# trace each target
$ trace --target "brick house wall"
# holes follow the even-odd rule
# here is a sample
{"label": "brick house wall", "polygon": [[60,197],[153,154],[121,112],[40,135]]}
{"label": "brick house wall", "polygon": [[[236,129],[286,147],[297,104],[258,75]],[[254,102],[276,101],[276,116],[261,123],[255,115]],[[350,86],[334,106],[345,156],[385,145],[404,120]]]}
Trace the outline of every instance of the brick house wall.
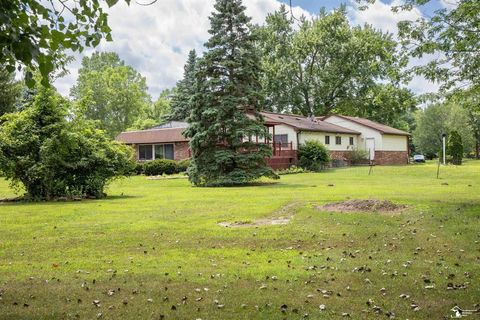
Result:
{"label": "brick house wall", "polygon": [[[409,163],[409,155],[408,151],[375,151],[375,164],[380,165],[405,165]],[[349,164],[348,158],[349,160],[348,154],[352,151],[330,151],[330,155],[332,160],[342,160]],[[368,164],[368,161],[365,161],[365,164]]]}
{"label": "brick house wall", "polygon": [[408,151],[375,151],[375,164],[382,165],[404,165],[409,163],[409,156]]}
{"label": "brick house wall", "polygon": [[190,154],[189,143],[187,142],[176,142],[174,145],[174,160],[179,161],[189,158],[190,158]]}

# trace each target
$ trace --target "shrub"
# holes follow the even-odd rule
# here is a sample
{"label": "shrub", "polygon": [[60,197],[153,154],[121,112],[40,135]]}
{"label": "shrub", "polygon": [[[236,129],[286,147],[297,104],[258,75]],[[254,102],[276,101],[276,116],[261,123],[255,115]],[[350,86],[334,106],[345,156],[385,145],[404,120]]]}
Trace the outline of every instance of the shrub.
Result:
{"label": "shrub", "polygon": [[292,174],[305,173],[309,171],[297,166],[292,166],[286,169],[277,170],[276,173],[278,175],[285,175]]}
{"label": "shrub", "polygon": [[135,164],[134,174],[135,174],[139,175],[144,174],[144,163],[139,163],[139,162]]}
{"label": "shrub", "polygon": [[368,160],[369,154],[367,150],[363,150],[356,148],[354,148],[349,152],[347,157],[350,163],[350,164],[354,165],[358,164],[365,163],[366,160]]}
{"label": "shrub", "polygon": [[456,165],[461,165],[462,163],[463,153],[464,149],[463,148],[462,139],[460,135],[457,131],[452,131],[449,136],[448,138],[447,153],[451,158],[451,162]]}
{"label": "shrub", "polygon": [[330,161],[330,157],[328,151],[324,145],[317,141],[306,141],[305,144],[300,146],[298,152],[299,162],[299,166],[305,169],[312,171],[319,171],[323,169]]}
{"label": "shrub", "polygon": [[158,159],[160,160],[155,160],[147,162],[144,165],[144,174],[150,176],[159,175],[168,174],[166,175],[174,174],[177,170],[177,164],[174,160]]}
{"label": "shrub", "polygon": [[188,168],[190,165],[190,159],[185,159],[178,162],[177,163],[177,173],[186,172]]}
{"label": "shrub", "polygon": [[67,121],[67,114],[68,102],[56,93],[53,89],[40,87],[32,102],[21,112],[6,115],[0,119],[0,169],[13,186],[23,185],[29,198],[37,200],[47,200],[59,197],[90,197],[99,198],[104,197],[104,189],[107,183],[116,177],[130,174],[134,168],[133,151],[128,146],[109,140],[103,131],[96,129],[93,123],[79,120]]}

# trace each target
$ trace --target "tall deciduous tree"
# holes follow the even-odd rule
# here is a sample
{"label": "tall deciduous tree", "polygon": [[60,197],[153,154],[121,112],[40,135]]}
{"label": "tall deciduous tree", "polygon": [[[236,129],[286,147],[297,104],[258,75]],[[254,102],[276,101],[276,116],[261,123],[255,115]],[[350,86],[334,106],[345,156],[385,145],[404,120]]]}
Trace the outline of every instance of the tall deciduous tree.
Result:
{"label": "tall deciduous tree", "polygon": [[192,99],[195,93],[195,76],[197,60],[198,60],[195,50],[190,50],[187,61],[184,67],[183,79],[178,82],[175,90],[172,97],[171,106],[171,111],[169,117],[170,120],[185,120],[188,116],[191,110],[192,106]]}
{"label": "tall deciduous tree", "polygon": [[259,112],[262,105],[262,98],[260,92],[259,58],[256,51],[250,25],[250,18],[246,16],[244,7],[241,0],[217,0],[214,5],[215,11],[210,15],[211,28],[209,32],[211,37],[205,45],[208,50],[198,64],[196,89],[192,110],[188,118],[189,126],[184,133],[190,138],[190,145],[192,152],[192,160],[188,172],[190,181],[199,186],[212,185],[229,185],[243,183],[265,176],[276,177],[272,170],[266,166],[265,157],[271,155],[271,149],[265,145],[256,145],[247,138],[254,136],[263,136],[267,134]]}
{"label": "tall deciduous tree", "polygon": [[453,104],[456,104],[464,108],[468,114],[469,122],[472,129],[475,143],[475,155],[477,159],[480,159],[480,86],[474,86],[470,88],[463,90],[458,90],[453,94],[449,97],[448,101]]}
{"label": "tall deciduous tree", "polygon": [[171,120],[169,118],[171,111],[172,89],[165,89],[160,93],[159,98],[146,109],[146,113],[135,121],[132,126],[127,129],[127,131],[148,129],[158,125],[167,120]]}
{"label": "tall deciduous tree", "polygon": [[[31,88],[34,82],[32,73],[28,70],[39,70],[43,77],[42,82],[48,85],[50,73],[55,70],[56,59],[60,57],[55,53],[64,49],[69,49],[80,52],[86,47],[96,47],[102,39],[112,41],[111,30],[108,25],[107,14],[101,0],[78,1],[60,0],[41,1],[37,0],[9,0],[0,2],[0,64],[6,65],[8,72],[13,72],[17,66],[26,66],[26,82]],[[113,6],[119,0],[106,0],[107,6]],[[124,0],[129,5],[130,0]]]}
{"label": "tall deciduous tree", "polygon": [[0,116],[4,115],[3,114],[15,111],[17,104],[21,95],[22,86],[20,82],[15,80],[14,73],[8,71],[4,68],[0,66]]}
{"label": "tall deciduous tree", "polygon": [[263,84],[266,92],[266,106],[277,111],[289,111],[306,115],[323,115],[333,112],[341,112],[353,115],[364,113],[358,104],[375,106],[364,101],[374,101],[372,95],[385,89],[381,84],[389,83],[388,91],[398,90],[393,94],[406,99],[400,103],[402,111],[397,111],[398,103],[389,106],[393,112],[403,112],[410,108],[411,94],[407,95],[401,89],[401,69],[407,62],[397,54],[397,45],[390,35],[381,32],[368,25],[356,27],[350,27],[344,7],[330,13],[323,11],[313,20],[302,19],[298,30],[294,28],[295,21],[290,18],[284,6],[279,11],[268,16],[265,26],[259,28],[258,32],[262,40],[260,44],[264,72]]}
{"label": "tall deciduous tree", "polygon": [[[403,46],[412,56],[420,58],[429,54],[430,60],[427,64],[416,67],[415,71],[428,79],[441,82],[443,90],[456,89],[480,85],[480,40],[480,2],[476,0],[459,0],[453,2],[453,8],[444,8],[436,11],[428,18],[422,17],[415,21],[403,21],[399,23],[399,33]],[[395,10],[409,10],[416,6],[422,6],[430,0],[407,0],[404,5],[395,8]]]}
{"label": "tall deciduous tree", "polygon": [[442,134],[448,134],[454,131],[458,132],[462,138],[463,142],[464,152],[472,152],[474,147],[473,131],[470,125],[469,118],[467,111],[457,104],[449,103],[435,104],[428,107],[426,109],[417,111],[416,116],[416,128],[413,133],[413,141],[417,150],[424,153],[432,156],[438,154],[442,147]]}
{"label": "tall deciduous tree", "polygon": [[90,57],[85,57],[82,61],[82,67],[79,71],[79,76],[76,84],[71,91],[71,95],[75,102],[75,108],[74,112],[77,117],[83,117],[86,119],[97,120],[102,128],[113,138],[119,133],[127,129],[138,119],[144,116],[151,101],[150,97],[147,91],[146,79],[138,72],[130,66],[126,66],[116,53],[109,53],[95,53]]}

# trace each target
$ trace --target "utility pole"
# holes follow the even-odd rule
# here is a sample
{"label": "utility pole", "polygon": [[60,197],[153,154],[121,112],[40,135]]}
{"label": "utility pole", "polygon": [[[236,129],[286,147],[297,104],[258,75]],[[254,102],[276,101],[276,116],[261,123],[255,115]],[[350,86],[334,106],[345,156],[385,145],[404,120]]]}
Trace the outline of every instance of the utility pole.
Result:
{"label": "utility pole", "polygon": [[446,165],[446,135],[444,132],[442,135],[442,142],[443,146],[442,144],[443,150],[443,165]]}

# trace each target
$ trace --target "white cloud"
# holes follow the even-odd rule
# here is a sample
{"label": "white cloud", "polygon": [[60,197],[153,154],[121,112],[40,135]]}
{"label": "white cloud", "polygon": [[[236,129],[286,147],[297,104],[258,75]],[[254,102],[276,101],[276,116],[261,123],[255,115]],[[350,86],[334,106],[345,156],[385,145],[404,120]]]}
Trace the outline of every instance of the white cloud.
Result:
{"label": "white cloud", "polygon": [[[173,87],[182,76],[184,63],[190,50],[195,49],[199,52],[203,52],[203,45],[209,38],[208,30],[210,26],[208,17],[213,10],[213,0],[161,0],[150,6],[140,6],[133,1],[129,7],[124,2],[120,2],[109,10],[109,23],[112,30],[113,42],[104,42],[95,50],[102,51],[113,51],[118,53],[120,57],[146,77],[150,92],[155,100],[162,89]],[[244,0],[247,15],[251,16],[254,23],[262,24],[267,14],[279,8],[281,4],[278,0]],[[89,55],[94,50],[88,50],[83,54],[75,55],[76,61],[69,66],[71,73],[67,76],[58,80],[55,84],[60,93],[68,96],[69,90],[76,80],[78,69],[81,65],[81,58],[85,55]],[[294,7],[294,14],[298,16],[309,13],[298,7]]]}
{"label": "white cloud", "polygon": [[440,3],[442,7],[450,10],[456,7],[458,7],[457,6],[459,2],[458,0],[440,0]]}
{"label": "white cloud", "polygon": [[402,1],[394,0],[391,4],[387,4],[379,0],[367,7],[369,8],[363,11],[359,10],[358,6],[352,2],[352,5],[348,7],[348,15],[352,22],[352,23],[362,25],[366,23],[371,25],[376,28],[395,34],[398,32],[397,23],[404,20],[415,20],[423,16],[419,9],[415,8],[409,11],[403,11],[393,12],[392,7],[400,5]]}
{"label": "white cloud", "polygon": [[[360,25],[369,24],[378,29],[392,33],[395,39],[398,32],[397,26],[398,22],[407,20],[414,21],[423,17],[422,13],[417,7],[409,11],[403,11],[393,12],[391,8],[402,4],[401,0],[395,0],[388,4],[378,0],[373,4],[369,5],[368,9],[363,11],[359,10],[358,5],[352,2],[351,6],[348,7],[348,15],[350,20],[353,24]],[[439,88],[440,84],[431,82],[420,76],[415,76],[409,84],[408,86],[414,93],[421,94],[432,92],[436,92]],[[417,66],[432,61],[435,57],[430,55],[419,59],[410,59],[409,67]],[[457,0],[443,0],[441,1],[449,4]]]}

